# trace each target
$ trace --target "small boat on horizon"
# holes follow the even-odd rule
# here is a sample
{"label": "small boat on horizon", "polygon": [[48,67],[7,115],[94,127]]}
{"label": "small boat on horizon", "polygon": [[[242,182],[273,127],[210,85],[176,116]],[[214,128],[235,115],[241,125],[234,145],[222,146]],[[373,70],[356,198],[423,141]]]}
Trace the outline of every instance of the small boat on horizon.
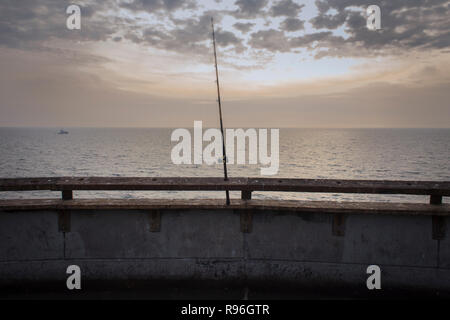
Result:
{"label": "small boat on horizon", "polygon": [[60,134],[69,134],[69,132],[62,129],[57,133]]}

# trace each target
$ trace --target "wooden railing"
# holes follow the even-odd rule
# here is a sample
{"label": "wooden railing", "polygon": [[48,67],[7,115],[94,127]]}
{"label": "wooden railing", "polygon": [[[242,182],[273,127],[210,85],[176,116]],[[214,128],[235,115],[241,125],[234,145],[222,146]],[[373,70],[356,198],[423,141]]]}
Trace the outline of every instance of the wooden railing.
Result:
{"label": "wooden railing", "polygon": [[21,191],[40,190],[61,191],[63,200],[73,199],[72,192],[76,190],[82,190],[149,191],[156,190],[165,191],[173,190],[184,191],[241,191],[242,199],[249,200],[253,191],[306,192],[311,193],[343,193],[378,194],[429,195],[431,204],[441,204],[443,196],[450,196],[450,181],[399,181],[377,180],[347,180],[325,179],[294,179],[272,178],[230,178],[226,181],[222,178],[210,177],[75,177],[58,177],[54,178],[28,178],[0,179],[0,191]]}
{"label": "wooden railing", "polygon": [[[294,211],[298,213],[333,213],[333,235],[344,236],[345,214],[370,214],[423,215],[432,217],[432,239],[443,239],[445,235],[446,217],[450,215],[450,204],[442,204],[442,198],[450,195],[450,181],[400,181],[354,180],[305,179],[259,178],[231,178],[225,182],[223,178],[209,177],[96,177],[57,177],[55,178],[32,178],[0,179],[0,191],[28,191],[37,190],[58,191],[62,192],[62,199],[22,199],[0,200],[0,211],[15,211],[58,210],[60,230],[66,232],[70,230],[70,210],[143,210],[151,213],[152,230],[159,230],[161,210],[196,209],[214,211],[224,209],[234,210],[241,213],[241,231],[251,232],[252,211],[256,210],[263,211]],[[253,191],[268,191],[322,193],[390,194],[423,195],[430,197],[429,204],[421,203],[352,202],[283,200],[251,200]],[[154,190],[169,191],[241,191],[241,199],[233,199],[228,206],[223,199],[73,199],[73,191],[84,191],[82,190],[137,191],[150,191]]]}

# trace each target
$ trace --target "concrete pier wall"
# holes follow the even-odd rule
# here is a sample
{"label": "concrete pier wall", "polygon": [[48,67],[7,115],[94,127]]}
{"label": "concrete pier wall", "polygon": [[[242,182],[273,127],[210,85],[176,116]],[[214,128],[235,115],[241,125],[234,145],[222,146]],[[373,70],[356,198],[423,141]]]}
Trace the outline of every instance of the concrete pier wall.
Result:
{"label": "concrete pier wall", "polygon": [[[67,278],[66,267],[74,264],[80,266],[84,288],[91,282],[107,282],[198,281],[289,285],[294,287],[355,288],[366,290],[367,266],[374,264],[381,267],[382,289],[450,291],[450,240],[448,234],[440,241],[432,238],[432,216],[346,214],[341,236],[333,234],[333,215],[325,213],[303,213],[256,210],[252,213],[251,233],[241,233],[241,214],[232,210],[161,210],[160,231],[151,231],[151,215],[148,211],[130,210],[110,211],[106,210],[88,211],[71,211],[70,216],[70,231],[60,231],[58,211],[50,211],[32,211],[0,212],[0,289],[26,284],[57,283],[64,287]],[[444,217],[444,225],[449,229],[450,217]]]}

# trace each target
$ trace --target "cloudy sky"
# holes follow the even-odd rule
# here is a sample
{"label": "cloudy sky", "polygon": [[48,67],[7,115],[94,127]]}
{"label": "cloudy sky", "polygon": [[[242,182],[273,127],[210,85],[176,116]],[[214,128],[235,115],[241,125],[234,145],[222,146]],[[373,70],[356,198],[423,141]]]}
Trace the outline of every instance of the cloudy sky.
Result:
{"label": "cloudy sky", "polygon": [[[223,96],[225,126],[236,127],[450,127],[450,0],[319,0],[315,1],[287,0],[82,0],[73,2],[58,0],[0,0],[0,126],[24,126],[191,127],[194,120],[203,120],[206,126],[218,126],[211,35],[210,17],[214,17],[217,35],[219,67]],[[81,6],[81,30],[68,30],[66,26],[66,9],[71,3]],[[373,31],[366,28],[366,7],[377,4],[381,9],[381,30]]]}

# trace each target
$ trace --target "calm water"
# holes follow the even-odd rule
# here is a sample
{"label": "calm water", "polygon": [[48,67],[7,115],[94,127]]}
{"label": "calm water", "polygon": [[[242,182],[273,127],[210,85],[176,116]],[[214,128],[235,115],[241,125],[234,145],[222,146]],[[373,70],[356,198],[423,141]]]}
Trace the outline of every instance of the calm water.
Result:
{"label": "calm water", "polygon": [[[171,129],[123,129],[101,128],[71,128],[69,135],[57,135],[58,130],[51,128],[0,128],[0,177],[83,176],[222,176],[222,165],[175,165],[171,163],[170,155],[172,147],[177,144],[170,141]],[[303,178],[382,179],[415,180],[450,180],[450,129],[280,129],[280,168],[276,177]],[[255,198],[362,200],[379,200],[426,201],[425,197],[320,194],[272,193],[254,193]],[[160,198],[177,197],[224,197],[222,192],[78,192],[74,196],[83,197],[113,196],[118,197],[156,197]],[[259,165],[230,165],[229,170],[230,176],[260,176]],[[39,197],[58,197],[59,194],[48,192],[2,192],[0,198]],[[240,196],[236,193],[231,193],[235,198]]]}

